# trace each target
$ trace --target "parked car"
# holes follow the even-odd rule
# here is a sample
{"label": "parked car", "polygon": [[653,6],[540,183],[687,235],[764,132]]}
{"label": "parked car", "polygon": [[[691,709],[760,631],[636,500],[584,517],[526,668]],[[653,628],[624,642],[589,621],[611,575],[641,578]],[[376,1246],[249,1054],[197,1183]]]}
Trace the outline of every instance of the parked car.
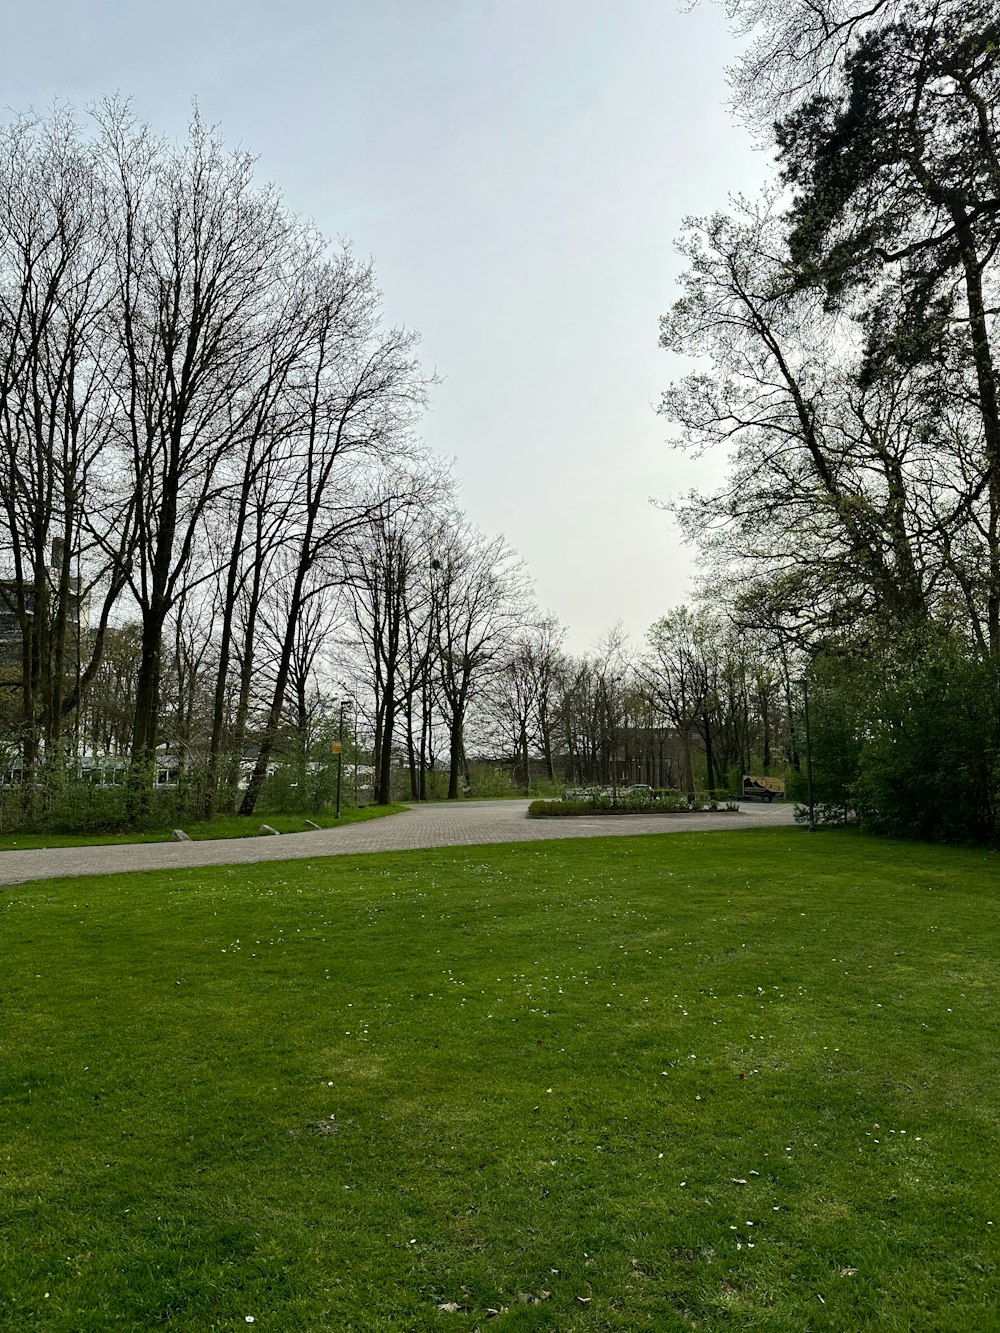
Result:
{"label": "parked car", "polygon": [[767,775],[742,775],[742,799],[759,799],[764,803],[769,803],[776,799],[785,799],[785,783],[783,778],[772,777]]}

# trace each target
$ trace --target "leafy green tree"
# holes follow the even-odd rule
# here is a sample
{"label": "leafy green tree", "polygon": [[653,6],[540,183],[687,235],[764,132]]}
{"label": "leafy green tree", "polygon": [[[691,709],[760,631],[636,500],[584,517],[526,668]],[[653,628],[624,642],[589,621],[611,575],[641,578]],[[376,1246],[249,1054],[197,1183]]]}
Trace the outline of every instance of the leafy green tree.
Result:
{"label": "leafy green tree", "polygon": [[[976,658],[963,638],[936,627],[921,626],[872,652],[826,652],[815,659],[809,671],[810,737],[817,818],[822,822],[839,822],[854,814],[864,830],[889,836],[951,842],[989,842],[1000,832],[1000,676],[992,659]],[[791,781],[789,793],[802,803],[806,797],[805,767]],[[801,707],[794,708],[792,719],[800,752],[804,752],[805,738]]]}
{"label": "leafy green tree", "polygon": [[775,130],[784,180],[796,192],[789,218],[790,255],[801,285],[820,288],[834,307],[852,308],[868,338],[858,384],[924,361],[946,366],[950,400],[961,405],[980,450],[975,473],[970,479],[970,499],[984,502],[986,620],[990,652],[1000,653],[1000,388],[994,354],[998,253],[1000,249],[1000,15],[993,0],[910,0],[881,4],[843,37],[823,74],[793,95]]}
{"label": "leafy green tree", "polygon": [[994,840],[1000,832],[1000,714],[998,690],[1000,677],[994,660],[973,658],[966,644],[953,635],[925,631],[898,645],[869,699],[853,797],[861,825],[874,833],[938,841],[975,842]]}
{"label": "leafy green tree", "polygon": [[[873,671],[871,660],[852,652],[827,652],[813,660],[808,674],[809,714],[808,742],[813,776],[813,793],[817,818],[820,823],[843,823],[854,811],[854,789],[858,774],[866,721],[866,701],[870,696]],[[787,794],[804,806],[808,792],[806,756],[807,739],[803,690],[800,684],[792,683],[790,719],[793,747],[800,763],[788,777]]]}

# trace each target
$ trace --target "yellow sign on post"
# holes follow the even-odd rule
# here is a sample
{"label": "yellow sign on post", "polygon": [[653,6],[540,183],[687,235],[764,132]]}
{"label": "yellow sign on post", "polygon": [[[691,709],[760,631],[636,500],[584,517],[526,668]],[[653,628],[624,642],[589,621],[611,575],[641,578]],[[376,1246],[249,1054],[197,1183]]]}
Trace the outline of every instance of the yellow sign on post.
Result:
{"label": "yellow sign on post", "polygon": [[339,741],[333,741],[331,744],[331,752],[338,755],[342,753],[342,743]]}

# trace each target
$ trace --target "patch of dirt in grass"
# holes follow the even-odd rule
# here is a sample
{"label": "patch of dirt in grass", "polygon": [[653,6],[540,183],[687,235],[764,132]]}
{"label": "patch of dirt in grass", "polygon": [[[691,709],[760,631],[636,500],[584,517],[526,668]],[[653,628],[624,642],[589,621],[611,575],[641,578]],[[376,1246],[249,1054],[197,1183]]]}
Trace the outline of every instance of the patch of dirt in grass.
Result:
{"label": "patch of dirt in grass", "polygon": [[335,1117],[333,1116],[320,1120],[308,1123],[306,1127],[311,1134],[318,1136],[333,1136],[340,1132],[341,1127],[336,1121]]}

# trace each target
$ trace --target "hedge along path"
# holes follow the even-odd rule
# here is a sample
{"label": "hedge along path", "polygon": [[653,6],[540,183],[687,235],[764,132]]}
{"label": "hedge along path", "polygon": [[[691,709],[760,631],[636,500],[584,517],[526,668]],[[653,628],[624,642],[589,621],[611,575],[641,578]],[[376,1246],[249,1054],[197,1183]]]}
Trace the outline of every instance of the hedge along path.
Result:
{"label": "hedge along path", "polygon": [[528,801],[504,800],[416,806],[385,818],[339,827],[286,835],[184,842],[85,846],[0,852],[0,884],[15,884],[35,879],[299,859],[451,846],[734,829],[793,824],[793,805],[743,805],[738,812],[710,812],[616,816],[596,815],[565,819],[527,819]]}

